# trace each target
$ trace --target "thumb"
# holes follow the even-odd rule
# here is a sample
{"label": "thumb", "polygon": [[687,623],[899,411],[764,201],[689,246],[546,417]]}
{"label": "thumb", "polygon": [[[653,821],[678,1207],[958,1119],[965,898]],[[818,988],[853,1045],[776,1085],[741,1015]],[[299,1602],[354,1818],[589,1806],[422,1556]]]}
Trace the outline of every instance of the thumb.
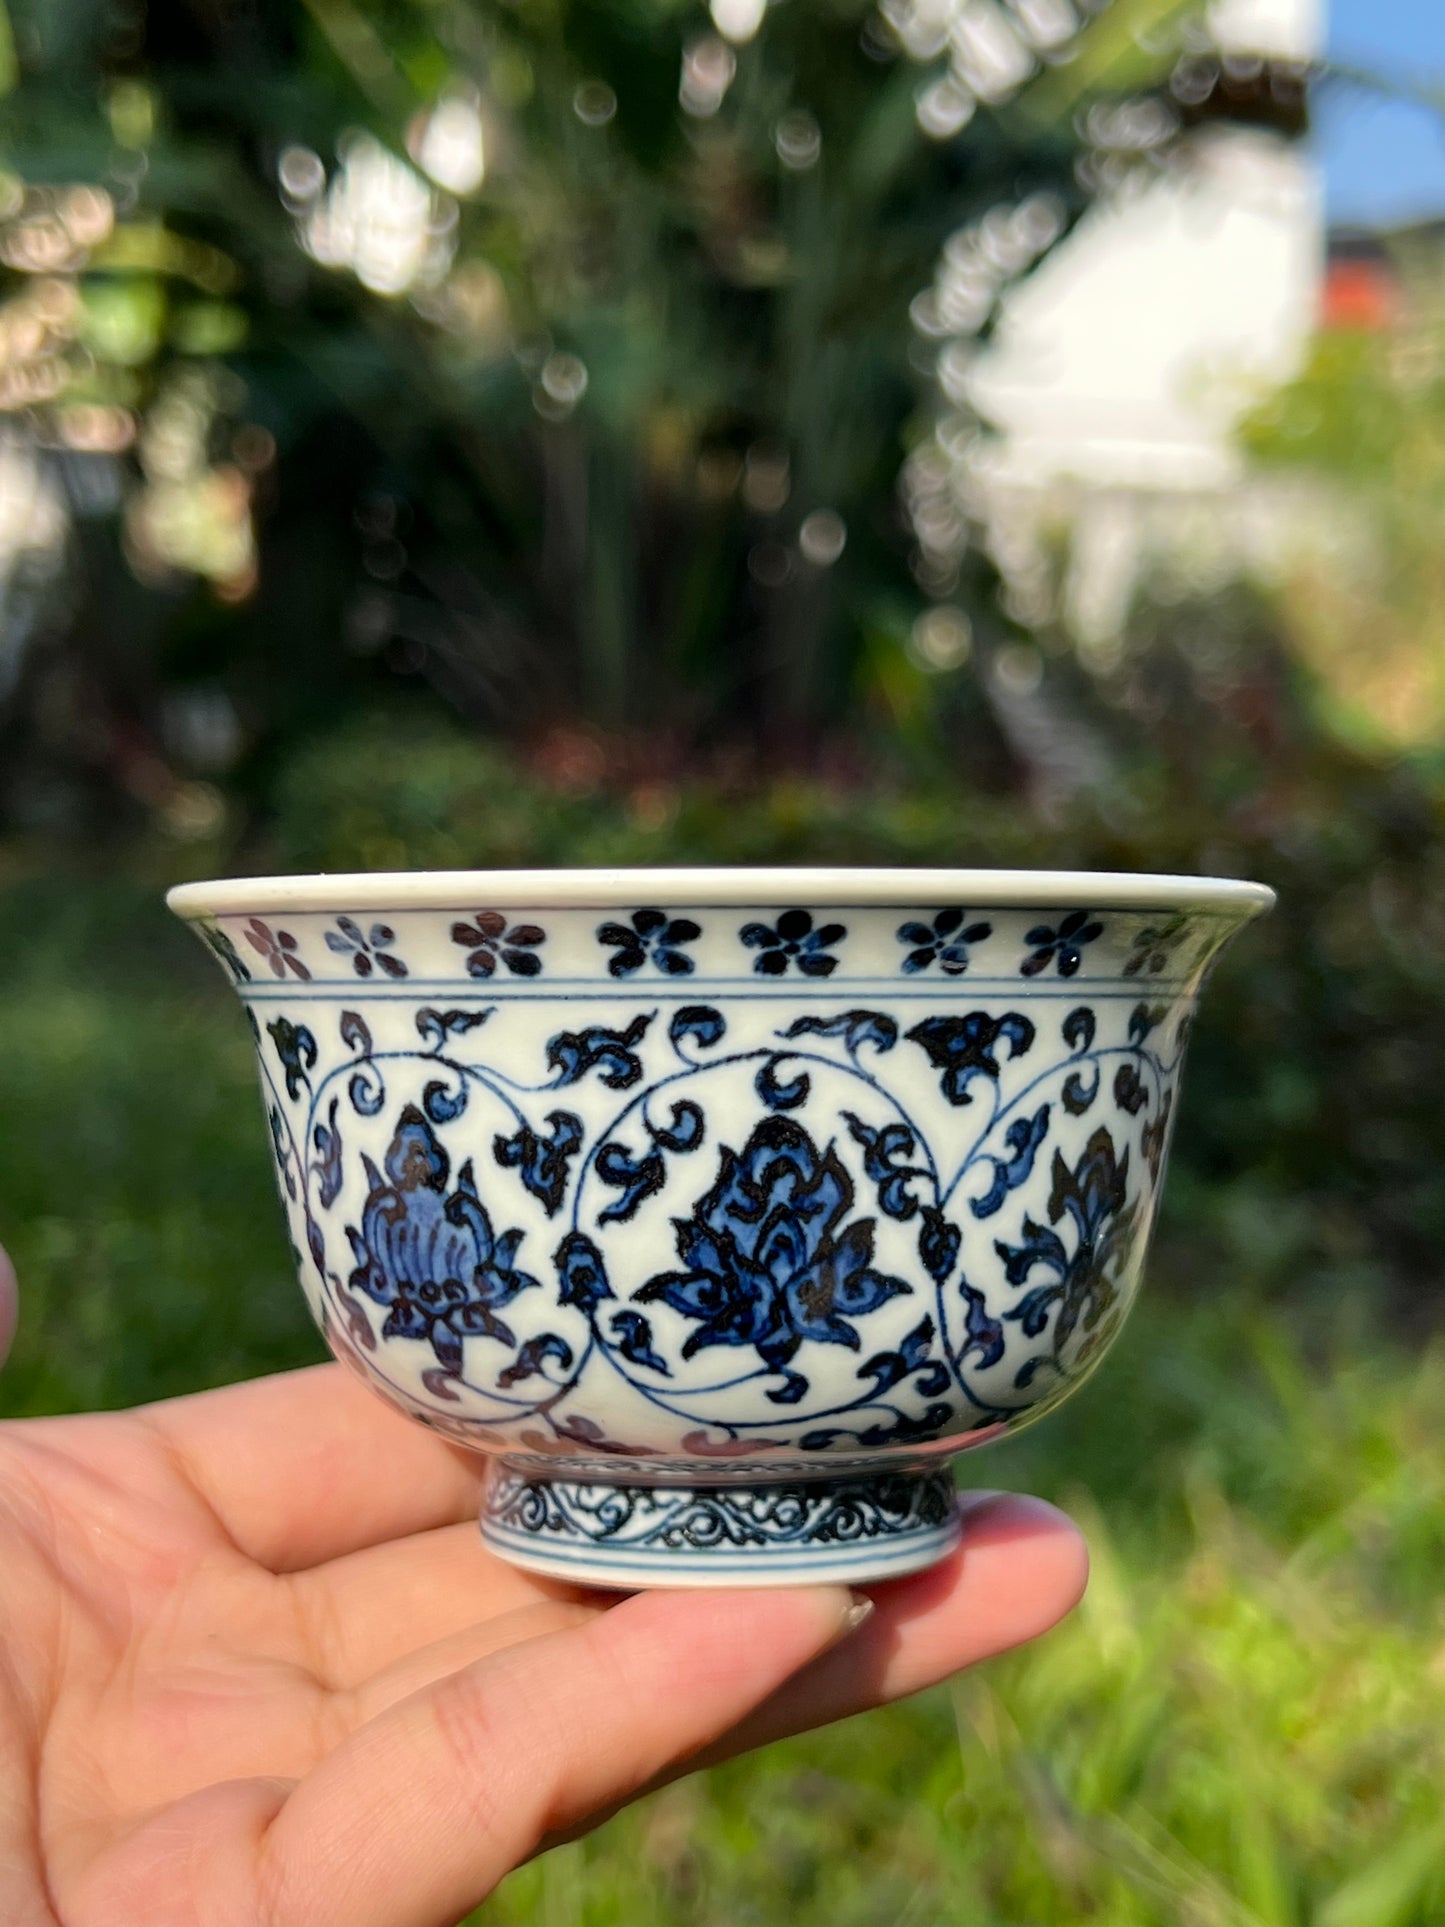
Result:
{"label": "thumb", "polygon": [[4,1363],[9,1351],[17,1321],[18,1307],[18,1289],[15,1271],[4,1249],[0,1246],[0,1366]]}
{"label": "thumb", "polygon": [[505,1649],[405,1700],[362,1728],[294,1787],[265,1836],[257,1878],[277,1927],[441,1927],[460,1918],[549,1835],[579,1827],[588,1816],[613,1807],[717,1738],[802,1667],[860,1622],[868,1607],[838,1586],[794,1590],[636,1594],[585,1623]]}

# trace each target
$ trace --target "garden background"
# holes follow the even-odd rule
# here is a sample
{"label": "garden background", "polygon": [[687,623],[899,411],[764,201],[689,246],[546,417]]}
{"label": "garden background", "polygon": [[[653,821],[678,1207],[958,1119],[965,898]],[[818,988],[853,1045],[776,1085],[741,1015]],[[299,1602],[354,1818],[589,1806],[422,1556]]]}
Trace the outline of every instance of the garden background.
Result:
{"label": "garden background", "polygon": [[1141,566],[1121,622],[1103,638],[1070,622],[1068,529],[1048,527],[1021,564],[978,512],[975,455],[989,437],[958,376],[1006,296],[1097,201],[1164,178],[1221,126],[1294,142],[1306,131],[1304,73],[1221,53],[1192,10],[1164,1],[722,1],[294,0],[11,2],[0,21],[0,1223],[23,1280],[22,1328],[0,1389],[7,1415],[130,1403],[316,1358],[273,1199],[246,1035],[227,986],[159,901],[183,877],[298,868],[693,862],[1017,863],[1214,872],[1272,882],[1281,907],[1226,957],[1205,999],[1149,1289],[1107,1368],[1046,1426],[993,1451],[985,1476],[1062,1502],[1088,1529],[1095,1577],[1080,1613],[1039,1646],[918,1699],[681,1784],[514,1876],[479,1916],[485,1922],[1178,1927],[1424,1927],[1445,1918],[1445,1348],[1440,1092],[1445,1086],[1445,323],[1438,238],[1427,225],[1355,254],[1370,270],[1281,392],[1255,397],[1237,431],[1251,485],[1283,488],[1327,534],[1262,572],[1177,545]]}

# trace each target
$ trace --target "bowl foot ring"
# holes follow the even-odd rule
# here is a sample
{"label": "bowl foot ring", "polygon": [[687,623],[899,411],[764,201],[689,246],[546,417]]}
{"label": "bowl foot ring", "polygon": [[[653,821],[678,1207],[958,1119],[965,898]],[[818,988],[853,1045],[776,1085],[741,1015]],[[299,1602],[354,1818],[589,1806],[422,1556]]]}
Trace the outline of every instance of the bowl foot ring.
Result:
{"label": "bowl foot ring", "polygon": [[931,1566],[954,1549],[960,1538],[952,1478],[948,1470],[892,1471],[828,1480],[730,1482],[724,1486],[614,1484],[547,1477],[502,1462],[491,1470],[482,1505],[481,1536],[494,1553],[511,1564],[576,1584],[632,1590],[655,1587],[728,1587],[880,1581]]}

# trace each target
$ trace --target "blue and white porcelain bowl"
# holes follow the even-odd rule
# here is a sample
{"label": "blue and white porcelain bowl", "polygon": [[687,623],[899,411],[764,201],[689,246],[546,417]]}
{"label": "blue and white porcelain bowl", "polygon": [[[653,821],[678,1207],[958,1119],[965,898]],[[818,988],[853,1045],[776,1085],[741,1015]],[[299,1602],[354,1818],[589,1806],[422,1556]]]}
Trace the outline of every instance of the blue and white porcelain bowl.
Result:
{"label": "blue and white porcelain bowl", "polygon": [[386,1399],[449,1438],[495,1457],[481,1518],[485,1540],[504,1560],[578,1582],[620,1586],[875,1580],[931,1564],[957,1541],[949,1457],[1042,1415],[1089,1375],[1116,1334],[1137,1288],[1164,1170],[1188,1025],[1206,973],[1228,939],[1274,900],[1260,884],[1184,877],[1006,871],[723,869],[374,874],[186,884],[168,899],[211,948],[239,990],[256,1043],[271,1141],[302,1283],[329,1347]]}

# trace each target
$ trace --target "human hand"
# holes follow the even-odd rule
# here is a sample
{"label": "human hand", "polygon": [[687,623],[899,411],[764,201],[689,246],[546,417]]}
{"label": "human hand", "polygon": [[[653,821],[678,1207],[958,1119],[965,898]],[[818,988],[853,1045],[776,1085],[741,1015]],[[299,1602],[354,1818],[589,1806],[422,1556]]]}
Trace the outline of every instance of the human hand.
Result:
{"label": "human hand", "polygon": [[[966,1500],[963,1548],[929,1572],[870,1588],[876,1611],[858,1626],[855,1599],[839,1587],[604,1596],[530,1577],[491,1558],[476,1533],[481,1465],[393,1412],[333,1364],[128,1412],[0,1424],[0,1917],[15,1927],[450,1927],[519,1862],[682,1771],[911,1692],[1049,1628],[1081,1595],[1087,1560],[1077,1529],[1041,1501],[988,1494]],[[13,1274],[0,1252],[0,1323]]]}
{"label": "human hand", "polygon": [[14,1270],[6,1252],[0,1246],[0,1366],[7,1357],[14,1332],[17,1315],[17,1285]]}

